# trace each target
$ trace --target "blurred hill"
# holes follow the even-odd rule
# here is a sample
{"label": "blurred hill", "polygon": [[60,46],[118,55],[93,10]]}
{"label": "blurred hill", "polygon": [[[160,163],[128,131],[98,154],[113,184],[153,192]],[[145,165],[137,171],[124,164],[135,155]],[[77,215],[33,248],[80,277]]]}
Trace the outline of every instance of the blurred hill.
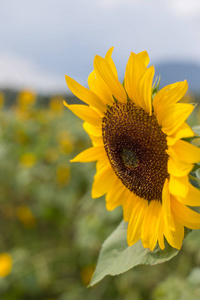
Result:
{"label": "blurred hill", "polygon": [[[189,88],[189,92],[193,94],[195,97],[196,102],[200,103],[200,65],[193,63],[176,62],[170,61],[172,62],[164,62],[155,64],[155,76],[161,76],[161,80],[160,87],[161,88],[167,85],[178,81],[182,81],[186,79],[188,82]],[[5,96],[5,106],[9,107],[14,103],[17,97],[19,90],[13,87],[5,88],[1,87],[1,90]],[[51,92],[46,91],[46,94],[40,92],[37,97],[38,98],[37,105],[41,106],[45,106],[48,104],[49,100],[52,96]],[[80,100],[70,93],[66,93],[60,92],[60,96],[70,104],[77,103],[82,103]],[[120,81],[123,82],[123,76],[120,75]]]}
{"label": "blurred hill", "polygon": [[161,75],[161,87],[178,81],[187,80],[189,85],[189,91],[196,94],[200,94],[200,65],[193,63],[170,62],[165,62],[167,63],[162,63],[155,65],[156,75]]}

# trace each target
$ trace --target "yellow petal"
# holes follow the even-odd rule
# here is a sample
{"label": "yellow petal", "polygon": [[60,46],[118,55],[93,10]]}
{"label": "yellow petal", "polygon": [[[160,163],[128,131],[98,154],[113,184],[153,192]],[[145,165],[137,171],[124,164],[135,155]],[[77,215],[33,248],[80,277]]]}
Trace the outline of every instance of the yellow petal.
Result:
{"label": "yellow petal", "polygon": [[104,156],[105,158],[105,150],[103,146],[100,146],[96,147],[92,147],[85,150],[80,153],[74,158],[70,161],[73,162],[89,162],[98,160],[103,158]]}
{"label": "yellow petal", "polygon": [[98,96],[94,93],[88,89],[84,87],[71,78],[69,76],[65,75],[66,82],[69,88],[76,97],[83,101],[87,104],[98,109],[99,109],[99,111],[103,113],[106,109],[106,106]]}
{"label": "yellow petal", "polygon": [[184,163],[175,158],[171,157],[169,157],[168,164],[168,173],[172,175],[177,177],[181,177],[185,176],[189,174],[193,168],[193,164]]}
{"label": "yellow petal", "polygon": [[128,222],[131,216],[133,207],[133,202],[136,196],[132,193],[125,187],[124,192],[125,195],[123,205],[123,218],[125,222]]}
{"label": "yellow petal", "polygon": [[98,77],[100,77],[105,83],[108,89],[112,94],[118,101],[126,103],[127,99],[127,97],[124,89],[122,85],[118,80],[114,74],[110,66],[106,60],[99,56],[95,56],[94,63],[94,69]]}
{"label": "yellow petal", "polygon": [[165,224],[172,230],[174,231],[175,229],[174,219],[173,219],[171,211],[171,204],[170,199],[169,184],[168,179],[166,179],[163,189],[162,194],[162,202],[163,208],[162,206],[163,212],[162,211]]}
{"label": "yellow petal", "polygon": [[95,126],[94,126],[87,122],[84,122],[83,125],[84,130],[86,131],[92,141],[92,145],[95,146],[104,146],[102,136],[101,127]]}
{"label": "yellow petal", "polygon": [[170,175],[169,188],[171,194],[180,197],[185,198],[187,196],[189,189],[189,185],[188,176],[178,177],[176,177],[172,175]]}
{"label": "yellow petal", "polygon": [[200,214],[192,210],[183,204],[178,201],[175,197],[172,197],[172,202],[171,200],[172,206],[172,211],[177,222],[186,227],[192,229],[199,229],[200,227]]}
{"label": "yellow petal", "polygon": [[94,126],[87,122],[84,122],[83,125],[84,130],[90,135],[100,137],[102,137],[102,130],[100,126]]}
{"label": "yellow petal", "polygon": [[133,196],[130,200],[132,203],[130,214],[130,219],[128,224],[127,237],[127,241],[129,246],[130,246],[136,243],[141,237],[141,232],[144,220],[148,206],[148,201],[145,200],[133,195]]}
{"label": "yellow petal", "polygon": [[105,165],[107,166],[103,168],[96,172],[95,177],[94,175],[94,180],[92,188],[92,198],[97,198],[107,193],[116,177],[116,176],[113,170],[110,165]]}
{"label": "yellow petal", "polygon": [[181,249],[184,237],[184,227],[183,225],[176,222],[175,223],[176,229],[174,239],[175,237],[175,241],[177,245],[178,250],[179,249]]}
{"label": "yellow petal", "polygon": [[137,106],[142,107],[141,99],[140,99],[138,82],[141,77],[145,72],[147,68],[143,60],[142,55],[138,55],[132,52],[131,53],[129,59],[126,66],[126,70],[124,80],[125,89],[129,97]]}
{"label": "yellow petal", "polygon": [[141,239],[142,243],[145,248],[149,248],[152,252],[153,251],[156,245],[158,238],[158,228],[160,221],[162,205],[161,204],[159,201],[153,200],[155,201],[151,201],[147,209],[146,208],[146,213],[144,217],[144,221],[143,223],[141,235]]}
{"label": "yellow petal", "polygon": [[179,202],[181,202],[181,203],[186,205],[195,207],[200,206],[200,190],[199,190],[189,183],[189,191],[186,198],[178,198]]}
{"label": "yellow petal", "polygon": [[187,92],[188,86],[186,79],[185,81],[179,82],[177,82],[173,84],[168,85],[161,89],[155,96],[153,102],[155,116],[156,115],[158,114],[160,109],[162,109],[162,105],[165,104],[169,105],[177,103],[185,94]]}
{"label": "yellow petal", "polygon": [[153,78],[155,71],[153,66],[150,67],[150,68],[146,70],[146,71],[141,77],[139,81],[139,91],[141,102],[142,107],[148,114],[152,115],[152,86]]}
{"label": "yellow petal", "polygon": [[102,137],[99,137],[90,135],[91,141],[92,139],[92,144],[94,147],[99,146],[104,146],[103,142]]}
{"label": "yellow petal", "polygon": [[137,57],[142,61],[143,61],[146,66],[148,65],[150,61],[148,53],[145,51],[143,51],[139,53],[138,52]]}
{"label": "yellow petal", "polygon": [[118,75],[116,67],[112,59],[112,53],[114,49],[114,47],[111,47],[106,54],[105,59],[109,64],[113,73],[116,77],[118,80]]}
{"label": "yellow petal", "polygon": [[116,208],[117,206],[122,205],[123,202],[126,197],[125,193],[125,188],[123,184],[122,184],[120,179],[116,176],[115,180],[114,181],[106,195],[106,206],[107,210],[111,211],[112,210]]}
{"label": "yellow petal", "polygon": [[110,165],[110,161],[109,163],[106,152],[105,155],[103,158],[98,160],[96,164],[96,168],[97,172],[101,171],[103,169],[107,169],[105,168],[111,167]]}
{"label": "yellow petal", "polygon": [[184,236],[184,226],[175,221],[175,231],[171,231],[169,227],[167,226],[164,227],[164,234],[169,244],[173,247],[179,250],[181,249]]}
{"label": "yellow petal", "polygon": [[167,137],[167,142],[168,146],[172,146],[180,139],[184,138],[193,137],[195,135],[191,128],[190,127],[187,123],[183,123],[173,134],[174,135],[168,136]]}
{"label": "yellow petal", "polygon": [[161,250],[163,250],[165,248],[164,237],[164,221],[162,215],[163,210],[161,211],[160,222],[158,228],[158,243]]}
{"label": "yellow petal", "polygon": [[194,106],[190,104],[181,103],[170,105],[164,104],[157,115],[157,119],[160,126],[162,126],[162,131],[168,135],[172,135],[185,121],[194,109]]}
{"label": "yellow petal", "polygon": [[101,126],[102,120],[102,118],[90,107],[86,105],[68,105],[64,100],[64,105],[69,109],[77,116],[81,119],[94,125],[97,126],[97,125]]}
{"label": "yellow petal", "polygon": [[98,95],[100,95],[99,96],[105,104],[112,105],[114,100],[113,99],[112,93],[110,92],[104,82],[98,78],[94,70],[90,73],[90,74],[88,78],[88,85],[91,91]]}
{"label": "yellow petal", "polygon": [[191,164],[196,163],[200,161],[200,148],[196,147],[193,145],[187,142],[182,140],[178,140],[173,146],[169,147],[166,151],[169,155],[170,156],[179,160],[186,163]]}

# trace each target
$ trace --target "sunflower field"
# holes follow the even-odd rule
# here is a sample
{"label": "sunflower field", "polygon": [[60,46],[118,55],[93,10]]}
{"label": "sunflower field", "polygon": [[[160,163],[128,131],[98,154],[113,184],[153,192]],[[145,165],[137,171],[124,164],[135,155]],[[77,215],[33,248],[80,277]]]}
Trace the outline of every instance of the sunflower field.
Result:
{"label": "sunflower field", "polygon": [[[0,299],[5,300],[110,300],[132,299],[137,300],[175,300],[179,299],[190,300],[200,299],[200,230],[194,231],[188,235],[179,254],[168,262],[152,266],[140,265],[122,275],[114,277],[108,276],[93,287],[87,287],[93,274],[101,246],[104,241],[118,225],[123,216],[120,206],[111,212],[106,211],[104,196],[99,199],[91,199],[91,188],[95,171],[95,163],[82,164],[69,162],[73,157],[91,145],[90,139],[82,128],[82,121],[71,113],[63,104],[64,99],[70,104],[80,101],[68,95],[55,95],[51,96],[37,95],[34,91],[24,90],[16,93],[9,91],[1,91],[0,96],[0,211],[1,216],[0,221],[1,230],[0,239]],[[191,126],[200,125],[200,110],[198,105],[188,121]],[[183,100],[190,103],[200,103],[199,97],[189,94]]]}

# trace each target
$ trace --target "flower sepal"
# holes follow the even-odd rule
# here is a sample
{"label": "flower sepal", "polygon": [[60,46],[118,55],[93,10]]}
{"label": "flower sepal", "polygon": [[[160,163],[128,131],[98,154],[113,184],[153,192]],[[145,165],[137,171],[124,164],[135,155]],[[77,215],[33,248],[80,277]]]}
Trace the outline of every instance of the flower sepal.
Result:
{"label": "flower sepal", "polygon": [[161,78],[161,76],[157,76],[154,82],[152,89],[152,101],[153,99],[158,92],[159,90]]}

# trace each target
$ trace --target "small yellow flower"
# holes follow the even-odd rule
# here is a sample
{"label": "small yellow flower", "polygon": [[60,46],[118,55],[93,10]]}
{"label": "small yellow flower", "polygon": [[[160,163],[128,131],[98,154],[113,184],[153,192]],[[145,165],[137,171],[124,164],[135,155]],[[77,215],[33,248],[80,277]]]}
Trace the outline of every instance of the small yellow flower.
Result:
{"label": "small yellow flower", "polygon": [[15,132],[15,137],[14,135],[15,142],[17,142],[19,144],[25,145],[29,143],[29,139],[30,139],[28,135],[25,131],[25,130],[21,128],[17,128]]}
{"label": "small yellow flower", "polygon": [[200,149],[181,139],[194,136],[192,129],[187,125],[186,120],[195,107],[191,104],[178,102],[185,94],[188,88],[187,81],[174,83],[162,88],[152,100],[152,87],[154,72],[154,66],[148,67],[149,57],[146,51],[136,54],[131,52],[126,68],[123,86],[119,81],[116,68],[111,56],[113,47],[107,53],[105,57],[95,56],[94,61],[94,69],[89,76],[88,81],[89,89],[82,86],[66,74],[66,81],[70,90],[88,105],[65,105],[80,118],[84,120],[84,128],[92,140],[92,147],[84,151],[71,161],[78,162],[84,162],[97,161],[96,172],[92,189],[92,197],[96,198],[106,194],[106,206],[108,210],[112,210],[118,206],[122,205],[124,221],[128,222],[127,239],[129,247],[141,239],[143,246],[153,250],[158,242],[161,249],[165,249],[165,238],[172,247],[180,249],[184,238],[184,227],[195,229],[200,229],[200,215],[189,207],[200,206],[200,191],[193,187],[189,181],[188,175],[193,168],[194,164],[200,161]]}
{"label": "small yellow flower", "polygon": [[2,108],[4,104],[5,97],[4,93],[0,92],[0,108]]}
{"label": "small yellow flower", "polygon": [[18,105],[22,108],[26,108],[30,107],[34,105],[36,101],[36,96],[34,92],[30,90],[23,90],[25,91],[21,91],[18,95],[17,101]]}
{"label": "small yellow flower", "polygon": [[44,154],[44,156],[47,162],[51,163],[57,161],[59,157],[59,151],[55,148],[50,148],[46,150]]}
{"label": "small yellow flower", "polygon": [[18,217],[21,222],[25,227],[30,228],[34,227],[36,224],[36,219],[29,207],[25,205],[22,205],[16,208],[18,209],[16,210],[17,214]]}
{"label": "small yellow flower", "polygon": [[36,156],[32,153],[26,153],[22,155],[20,159],[20,162],[22,166],[26,168],[30,168],[34,166],[36,163]]}
{"label": "small yellow flower", "polygon": [[50,99],[49,105],[51,110],[57,113],[62,112],[64,108],[63,104],[63,100],[62,97],[58,96],[56,97],[54,97]]}
{"label": "small yellow flower", "polygon": [[68,184],[70,177],[70,170],[68,166],[66,165],[58,165],[56,171],[57,179],[57,183],[58,181],[59,185],[64,186],[67,184]]}
{"label": "small yellow flower", "polygon": [[0,277],[5,277],[11,273],[13,262],[11,255],[7,253],[1,253],[0,256]]}
{"label": "small yellow flower", "polygon": [[190,92],[189,92],[185,95],[184,96],[181,101],[181,102],[186,103],[195,103],[195,96]]}
{"label": "small yellow flower", "polygon": [[60,149],[61,153],[66,154],[67,154],[71,153],[74,149],[74,148],[73,144],[72,139],[68,131],[62,131],[60,132],[59,132],[58,136],[58,140],[60,145]]}
{"label": "small yellow flower", "polygon": [[89,286],[88,285],[90,282],[94,272],[95,268],[95,266],[91,265],[89,266],[85,266],[87,267],[82,268],[81,273],[81,277],[82,281],[85,286]]}

